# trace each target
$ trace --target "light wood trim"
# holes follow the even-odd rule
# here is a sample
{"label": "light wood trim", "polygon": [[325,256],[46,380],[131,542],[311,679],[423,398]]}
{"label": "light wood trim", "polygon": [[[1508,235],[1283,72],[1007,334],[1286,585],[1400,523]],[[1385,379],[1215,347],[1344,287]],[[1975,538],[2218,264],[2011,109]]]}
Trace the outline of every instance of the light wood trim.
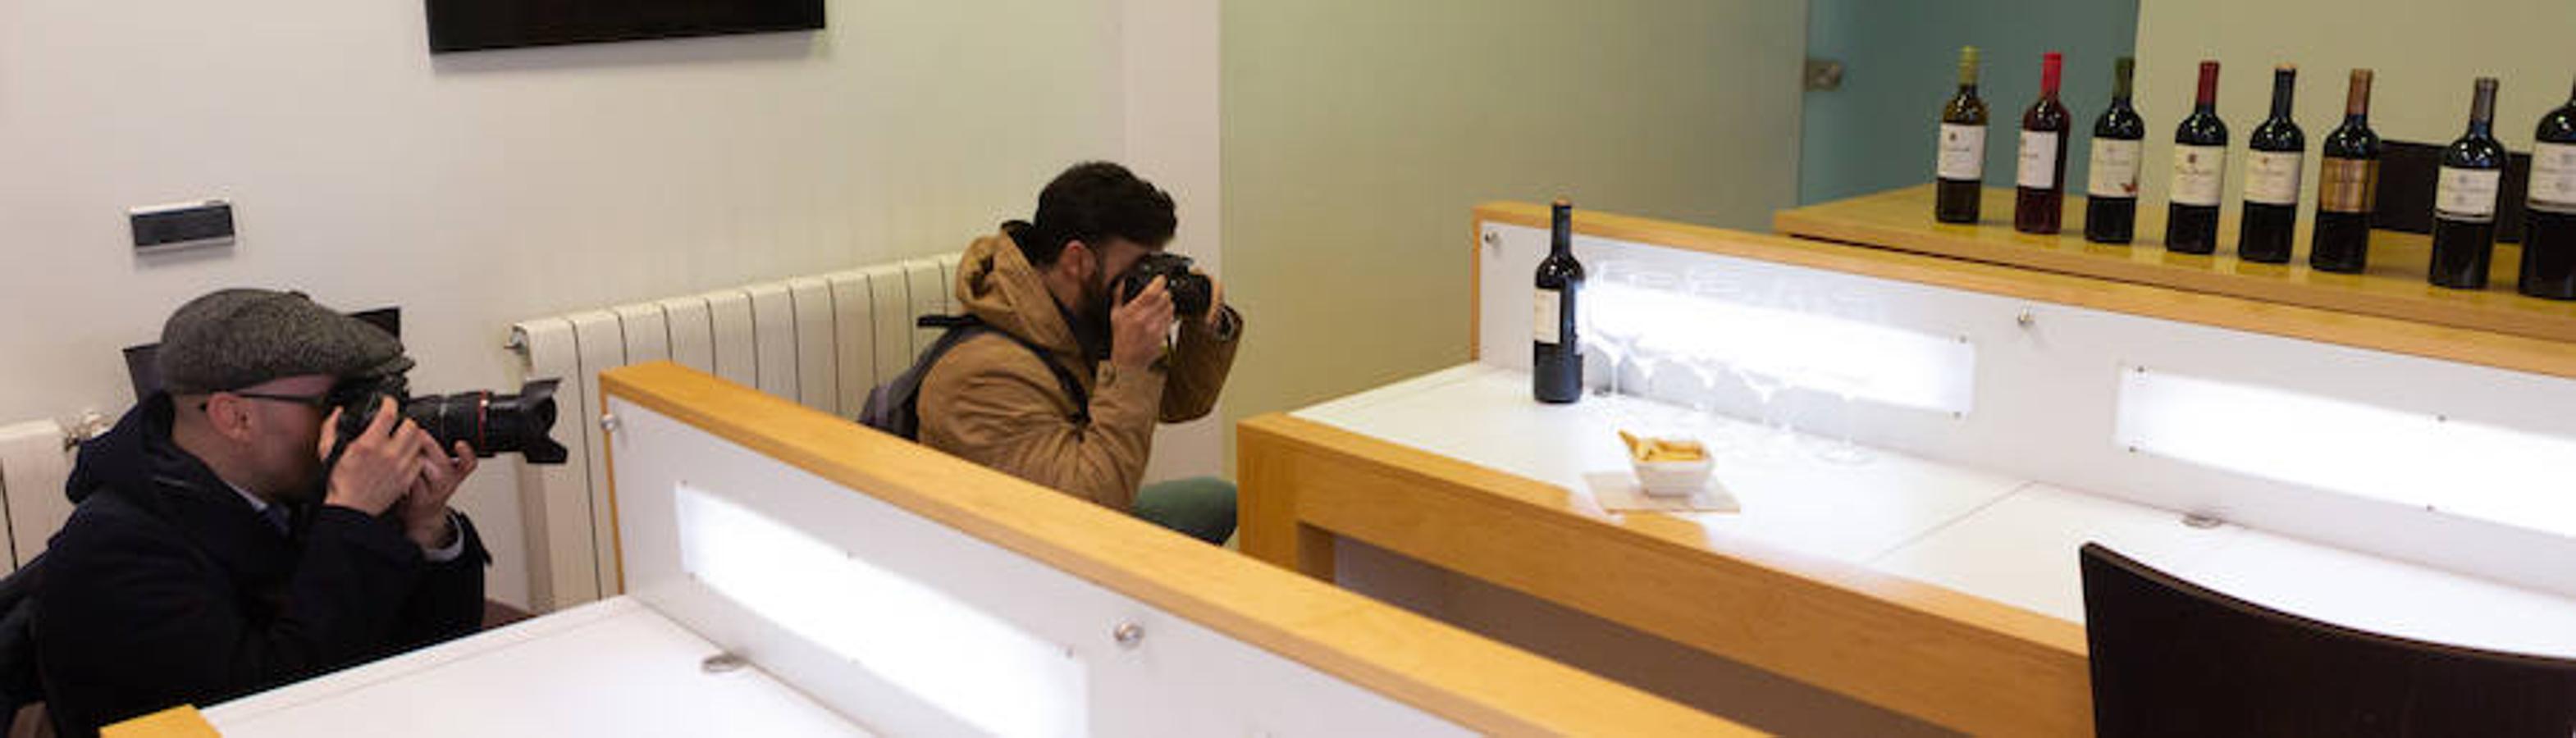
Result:
{"label": "light wood trim", "polygon": [[[1692,521],[1652,512],[1605,517],[1573,504],[1563,488],[1287,415],[1272,414],[1245,421],[1238,430],[1239,457],[1262,474],[1244,476],[1242,493],[1248,501],[1293,494],[1295,524],[1338,534],[1600,617],[1697,649],[1974,735],[2087,735],[2091,729],[2089,674],[2081,626],[1851,564],[1736,541],[1712,539]],[[1253,534],[1285,527],[1267,520],[1246,532],[1245,551],[1276,552]],[[1256,505],[1249,508],[1276,515],[1282,506]]]}
{"label": "light wood trim", "polygon": [[[1581,210],[1575,216],[1575,230],[1581,234],[2040,301],[2555,376],[2576,378],[2576,344],[2523,336],[2139,284],[1876,248],[1738,231]],[[1476,207],[1476,220],[1546,228],[1548,215],[1544,204],[1497,202]]]}
{"label": "light wood trim", "polygon": [[221,734],[192,706],[183,705],[106,726],[101,729],[101,738],[221,738]]}
{"label": "light wood trim", "polygon": [[[606,495],[610,510],[611,524],[606,532],[594,530],[593,535],[611,535],[611,547],[616,557],[612,561],[600,562],[596,566],[615,567],[614,591],[602,592],[600,599],[606,599],[624,594],[626,590],[624,575],[624,555],[622,545],[622,524],[617,503],[617,487],[614,445],[603,436],[601,447],[603,453],[601,463],[606,464],[603,477],[607,484]],[[609,418],[609,394],[603,390],[598,398],[595,419]],[[598,427],[604,435],[610,432],[603,421]],[[595,541],[590,547],[594,552],[598,549]]]}
{"label": "light wood trim", "polygon": [[2092,244],[2081,236],[2082,197],[2067,197],[2070,231],[2047,236],[2018,233],[2009,226],[2014,191],[2005,187],[1985,189],[1985,224],[1944,225],[1932,220],[1933,186],[1928,184],[1777,212],[1773,228],[1784,234],[2324,309],[2562,342],[2576,341],[2576,302],[2532,298],[2516,293],[2520,247],[2498,243],[2491,262],[2490,287],[2484,290],[2452,290],[2427,284],[2428,236],[2375,230],[2366,273],[2350,275],[2313,271],[2306,266],[2311,230],[2299,230],[2290,264],[2274,265],[2242,261],[2235,256],[2238,210],[2223,211],[2218,254],[2206,256],[2170,253],[2160,243],[2166,213],[2162,207],[2140,207],[2137,244],[2126,247]]}
{"label": "light wood trim", "polygon": [[1753,735],[1751,730],[1427,619],[1181,536],[1127,516],[667,361],[604,372],[601,383],[605,395],[624,399],[809,472],[1254,645],[1482,732],[1519,735]]}

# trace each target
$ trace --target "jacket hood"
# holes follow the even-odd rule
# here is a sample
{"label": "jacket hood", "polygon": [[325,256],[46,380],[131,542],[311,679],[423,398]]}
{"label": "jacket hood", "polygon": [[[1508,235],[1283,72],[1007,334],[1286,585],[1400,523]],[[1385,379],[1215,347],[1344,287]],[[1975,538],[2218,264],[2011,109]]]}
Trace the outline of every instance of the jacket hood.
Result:
{"label": "jacket hood", "polygon": [[185,478],[195,476],[189,467],[202,467],[170,441],[174,402],[166,392],[156,393],[135,406],[110,430],[81,444],[74,470],[67,480],[66,493],[75,506],[102,488],[149,489],[156,478]]}
{"label": "jacket hood", "polygon": [[976,239],[961,259],[954,296],[968,314],[995,328],[1043,348],[1066,366],[1087,366],[1082,345],[1039,274],[1006,230]]}

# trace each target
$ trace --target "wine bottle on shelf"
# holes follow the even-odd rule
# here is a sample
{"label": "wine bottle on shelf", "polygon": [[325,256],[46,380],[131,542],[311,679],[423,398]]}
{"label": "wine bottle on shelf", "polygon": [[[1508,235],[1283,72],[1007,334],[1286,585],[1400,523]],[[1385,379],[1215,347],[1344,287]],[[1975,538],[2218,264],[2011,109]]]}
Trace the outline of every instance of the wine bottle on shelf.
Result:
{"label": "wine bottle on shelf", "polygon": [[2576,299],[2576,92],[2572,92],[2569,102],[2544,116],[2536,132],[2524,234],[2524,247],[2517,289],[2525,295],[2562,300]]}
{"label": "wine bottle on shelf", "polygon": [[2215,253],[2228,136],[2226,127],[2215,112],[2220,64],[2212,59],[2200,62],[2195,110],[2179,124],[2175,138],[2172,181],[2169,193],[2169,210],[2165,240],[2169,251],[2194,254]]}
{"label": "wine bottle on shelf", "polygon": [[2439,170],[2428,280],[2434,285],[2459,289],[2482,289],[2487,285],[2501,178],[2507,155],[2491,132],[2498,81],[2494,78],[2476,79],[2467,132],[2444,149]]}
{"label": "wine bottle on shelf", "polygon": [[2058,98],[2063,59],[2060,52],[2051,51],[2044,54],[2040,96],[2023,115],[2019,144],[2015,216],[2015,229],[2024,233],[2055,234],[2061,229],[2069,114]]}
{"label": "wine bottle on shelf", "polygon": [[2291,118],[2297,68],[2287,64],[2276,67],[2270,116],[2248,136],[2249,152],[2238,251],[2241,260],[2274,264],[2287,263],[2291,258],[2301,190],[2305,145],[2303,132]]}
{"label": "wine bottle on shelf", "polygon": [[1534,354],[1532,368],[1534,393],[1539,402],[1568,403],[1578,400],[1582,392],[1583,357],[1578,332],[1577,312],[1585,279],[1584,270],[1571,252],[1572,230],[1572,204],[1561,197],[1553,203],[1550,251],[1536,269],[1533,321]]}
{"label": "wine bottle on shelf", "polygon": [[2320,271],[2355,274],[2365,272],[2372,215],[2374,211],[2382,141],[2367,125],[2373,70],[2359,68],[2351,71],[2344,122],[2329,134],[2322,147],[2321,179],[2310,254],[2310,267]]}
{"label": "wine bottle on shelf", "polygon": [[1983,172],[1988,116],[1987,106],[1978,96],[1978,50],[1972,46],[1962,48],[1958,64],[1958,90],[1944,105],[1941,118],[1936,167],[1936,220],[1946,223],[1977,223],[1981,214]]}
{"label": "wine bottle on shelf", "polygon": [[2121,57],[2115,62],[2114,89],[2109,106],[2094,126],[2089,165],[2085,234],[2089,241],[2110,244],[2127,244],[2133,240],[2144,123],[2132,106],[2132,79],[2134,64],[2132,57]]}

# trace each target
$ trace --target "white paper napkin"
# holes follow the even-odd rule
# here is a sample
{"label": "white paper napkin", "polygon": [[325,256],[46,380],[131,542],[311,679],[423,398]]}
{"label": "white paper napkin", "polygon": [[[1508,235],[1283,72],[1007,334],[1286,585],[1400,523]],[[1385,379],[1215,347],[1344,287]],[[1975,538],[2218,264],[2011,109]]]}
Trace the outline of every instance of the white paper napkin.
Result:
{"label": "white paper napkin", "polygon": [[1587,472],[1584,477],[1596,501],[1605,511],[1614,512],[1644,511],[1677,513],[1692,512],[1713,512],[1730,513],[1741,512],[1740,503],[1713,475],[1704,489],[1687,496],[1656,496],[1646,494],[1632,471]]}

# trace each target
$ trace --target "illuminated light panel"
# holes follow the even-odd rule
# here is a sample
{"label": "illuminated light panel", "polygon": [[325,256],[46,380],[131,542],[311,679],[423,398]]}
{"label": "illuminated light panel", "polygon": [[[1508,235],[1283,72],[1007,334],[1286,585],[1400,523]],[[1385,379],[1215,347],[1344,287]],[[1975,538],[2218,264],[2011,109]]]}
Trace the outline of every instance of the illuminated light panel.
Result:
{"label": "illuminated light panel", "polygon": [[1065,648],[1046,642],[939,591],[876,566],[734,502],[682,485],[675,490],[683,567],[702,584],[794,634],[840,656],[984,732],[1004,736],[1087,736],[1087,674]]}
{"label": "illuminated light panel", "polygon": [[2123,369],[2115,439],[2138,451],[2261,478],[2425,508],[2443,513],[2576,537],[2576,490],[2569,489],[2568,465],[2576,462],[2576,440],[2271,388],[2131,368]]}
{"label": "illuminated light panel", "polygon": [[1783,378],[1793,386],[1897,406],[1960,414],[1973,410],[1976,347],[1956,337],[1931,335],[1849,318],[1717,300],[1708,297],[1642,289],[1625,284],[1607,283],[1585,286],[1592,325],[1613,325],[1636,331],[1647,350],[1664,354],[1715,355],[1740,371],[1755,371]]}

